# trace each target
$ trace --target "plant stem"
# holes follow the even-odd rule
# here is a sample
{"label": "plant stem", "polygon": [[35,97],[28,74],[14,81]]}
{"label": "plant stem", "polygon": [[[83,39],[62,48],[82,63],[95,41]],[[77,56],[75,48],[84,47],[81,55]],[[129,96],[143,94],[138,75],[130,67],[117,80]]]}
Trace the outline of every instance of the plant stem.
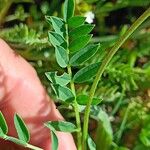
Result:
{"label": "plant stem", "polygon": [[120,128],[117,134],[116,142],[118,145],[121,138],[123,132],[125,128],[125,127],[128,117],[130,110],[129,112],[130,108],[130,104],[129,104],[125,112],[125,114],[122,121]]}
{"label": "plant stem", "polygon": [[[71,89],[74,95],[75,95],[74,103],[73,107],[74,106],[75,115],[76,119],[77,129],[78,127],[77,138],[77,144],[78,150],[82,150],[82,145],[81,147],[82,139],[81,124],[79,111],[78,106],[78,104],[76,100],[75,86],[73,81],[71,81],[70,84]],[[71,67],[69,66],[66,68],[68,69],[68,73],[72,76],[72,74]]]}
{"label": "plant stem", "polygon": [[122,89],[121,95],[117,103],[111,113],[112,116],[114,116],[117,112],[118,111],[120,106],[121,106],[122,101],[124,97],[125,91],[126,90]]}
{"label": "plant stem", "polygon": [[0,13],[0,25],[3,23],[5,16],[7,13],[7,12],[12,4],[13,2],[13,0],[7,0],[5,3],[4,7],[3,8]]}
{"label": "plant stem", "polygon": [[[76,120],[76,124],[78,129],[77,136],[77,146],[78,150],[82,150],[82,144],[81,146],[82,140],[82,135],[81,126],[80,115],[78,107],[78,104],[76,100],[76,95],[75,86],[73,80],[72,80],[71,80],[70,83],[71,90],[73,93],[75,97],[74,100],[74,105],[73,103],[75,114]],[[69,43],[68,30],[68,26],[66,23],[66,30],[67,36],[66,34],[67,47],[69,47]],[[68,73],[71,77],[71,78],[72,79],[72,73],[71,67],[69,64],[67,67]],[[67,48],[68,55],[69,57],[69,48]]]}
{"label": "plant stem", "polygon": [[17,141],[22,141],[14,137],[12,137],[4,134],[0,136],[1,139],[2,137],[2,139],[10,141],[19,145],[23,147],[28,148],[34,150],[43,150],[43,149],[35,146],[28,143],[23,144],[23,145],[15,142],[11,140],[14,139]]}
{"label": "plant stem", "polygon": [[44,150],[40,148],[30,144],[27,144],[26,147],[33,150]]}
{"label": "plant stem", "polygon": [[105,58],[104,59],[102,62],[102,63],[97,73],[91,88],[89,95],[89,100],[85,109],[84,123],[83,128],[83,137],[82,142],[83,150],[86,150],[86,144],[88,129],[88,125],[90,112],[90,108],[92,101],[93,98],[99,81],[100,80],[103,73],[107,66],[111,60],[112,58],[116,53],[122,45],[136,29],[150,16],[150,8],[148,8],[132,25],[125,34],[121,37],[120,37],[116,43]]}

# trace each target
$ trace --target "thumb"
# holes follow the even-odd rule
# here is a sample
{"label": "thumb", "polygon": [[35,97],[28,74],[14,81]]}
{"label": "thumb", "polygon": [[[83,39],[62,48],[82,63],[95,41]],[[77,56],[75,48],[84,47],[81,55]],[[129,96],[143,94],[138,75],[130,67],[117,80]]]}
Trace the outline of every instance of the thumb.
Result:
{"label": "thumb", "polygon": [[[30,143],[36,146],[38,146],[46,150],[51,150],[51,142],[50,133],[49,129],[45,128],[43,124],[48,121],[53,120],[63,120],[63,118],[60,114],[55,105],[49,98],[41,83],[38,78],[37,74],[30,64],[25,61],[21,56],[15,54],[14,52],[4,41],[0,40],[0,64],[1,68],[0,73],[0,92],[2,93],[0,97],[0,109],[4,115],[8,124],[9,130],[9,135],[13,136],[17,136],[17,135],[13,121],[14,114],[17,113],[23,118],[29,129],[31,135],[31,139]],[[58,132],[59,146],[59,150],[76,150],[76,148],[71,134]],[[5,144],[0,144],[0,148],[3,145]]]}

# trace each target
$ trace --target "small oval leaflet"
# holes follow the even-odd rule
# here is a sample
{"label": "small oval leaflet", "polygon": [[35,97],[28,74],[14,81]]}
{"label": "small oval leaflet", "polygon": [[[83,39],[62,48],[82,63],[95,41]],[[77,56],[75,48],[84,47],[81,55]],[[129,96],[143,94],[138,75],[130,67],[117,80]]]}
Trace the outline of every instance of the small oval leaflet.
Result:
{"label": "small oval leaflet", "polygon": [[84,48],[82,49],[74,55],[73,56],[70,60],[71,67],[72,66],[78,66],[88,60],[95,55],[98,50],[100,46],[100,44],[91,44],[89,45],[88,45]]}
{"label": "small oval leaflet", "polygon": [[64,37],[66,33],[65,25],[64,21],[60,18],[53,16],[47,16],[45,17],[47,21],[51,26],[52,24],[52,26],[56,33],[60,34],[63,38]]}
{"label": "small oval leaflet", "polygon": [[69,36],[71,40],[75,39],[81,36],[86,35],[91,32],[94,27],[94,25],[89,24],[85,24],[83,25],[82,25],[74,29],[69,32]]}
{"label": "small oval leaflet", "polygon": [[20,116],[16,114],[15,114],[14,118],[14,122],[15,126],[19,139],[25,142],[29,142],[30,138],[29,132],[24,122]]}
{"label": "small oval leaflet", "polygon": [[64,20],[66,21],[74,15],[75,4],[74,0],[65,0],[63,12],[64,16]]}
{"label": "small oval leaflet", "polygon": [[74,82],[77,83],[82,83],[88,81],[93,77],[95,76],[99,68],[100,64],[101,63],[94,63],[96,64],[92,64],[83,68],[76,73],[73,78]]}
{"label": "small oval leaflet", "polygon": [[67,53],[67,52],[64,48],[60,46],[56,46],[55,48],[55,52],[57,63],[58,63],[60,67],[65,68],[67,67],[69,59]]}
{"label": "small oval leaflet", "polygon": [[50,42],[54,47],[58,46],[62,46],[64,48],[68,47],[67,46],[67,44],[64,38],[59,34],[55,32],[51,31],[48,32],[48,37]]}
{"label": "small oval leaflet", "polygon": [[51,131],[51,135],[52,145],[52,150],[58,150],[58,139],[56,133],[53,131]]}
{"label": "small oval leaflet", "polygon": [[52,126],[56,131],[68,132],[72,133],[73,132],[77,132],[78,131],[76,127],[73,123],[65,121],[50,121],[46,123],[45,122],[46,127],[50,128],[50,130]]}
{"label": "small oval leaflet", "polygon": [[83,24],[84,24],[86,18],[81,16],[75,16],[71,17],[68,21],[68,24],[69,28],[75,28]]}
{"label": "small oval leaflet", "polygon": [[59,99],[65,102],[73,102],[74,98],[74,94],[72,92],[69,88],[65,86],[61,86],[56,84],[51,84],[52,87],[54,91],[58,98]]}
{"label": "small oval leaflet", "polygon": [[[89,96],[87,95],[78,95],[76,99],[78,103],[78,104],[83,105],[87,105],[87,104],[89,100]],[[92,100],[92,104],[90,105],[97,105],[101,103],[102,101],[102,99],[97,98],[93,98]]]}
{"label": "small oval leaflet", "polygon": [[8,127],[5,119],[1,111],[0,112],[0,127],[3,133],[1,134],[7,134],[8,132]]}
{"label": "small oval leaflet", "polygon": [[81,49],[86,46],[92,37],[92,35],[85,35],[83,36],[82,36],[76,39],[71,42],[69,48],[71,53],[72,52],[76,52],[80,50]]}
{"label": "small oval leaflet", "polygon": [[96,150],[96,145],[93,140],[90,136],[89,134],[87,140],[87,141],[89,149],[90,150]]}
{"label": "small oval leaflet", "polygon": [[57,84],[63,86],[67,85],[71,80],[71,79],[70,75],[65,72],[65,73],[60,76],[57,75],[57,72],[46,72],[45,74],[48,79],[54,84]]}

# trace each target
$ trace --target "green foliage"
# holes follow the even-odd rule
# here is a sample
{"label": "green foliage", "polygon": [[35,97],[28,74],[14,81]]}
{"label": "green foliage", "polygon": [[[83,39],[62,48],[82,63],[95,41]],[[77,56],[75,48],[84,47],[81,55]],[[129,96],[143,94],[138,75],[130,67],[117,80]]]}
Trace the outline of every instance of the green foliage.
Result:
{"label": "green foliage", "polygon": [[68,21],[68,24],[69,28],[75,28],[84,24],[86,18],[81,16],[75,16],[71,17]]}
{"label": "green foliage", "polygon": [[67,85],[71,80],[71,78],[69,74],[65,73],[63,75],[59,76],[57,76],[57,72],[46,72],[45,74],[48,79],[54,84],[57,84],[63,86]]}
{"label": "green foliage", "polygon": [[87,45],[89,41],[92,37],[92,35],[85,35],[81,36],[73,40],[70,44],[69,48],[72,53],[76,52],[83,48]]}
{"label": "green foliage", "polygon": [[0,128],[3,134],[7,134],[8,132],[8,127],[5,119],[1,111],[0,112]]}
{"label": "green foliage", "polygon": [[52,150],[58,150],[58,140],[57,136],[55,132],[51,130],[51,134],[52,146]]}
{"label": "green foliage", "polygon": [[88,143],[89,150],[96,150],[96,145],[91,137],[88,135],[87,143]]}
{"label": "green foliage", "polygon": [[65,22],[66,20],[67,22],[69,18],[70,19],[74,14],[75,4],[74,0],[66,0],[64,4],[64,8],[63,13]]}
{"label": "green foliage", "polygon": [[[0,1],[0,37],[7,41],[14,49],[31,63],[35,67],[42,82],[46,87],[50,95],[54,97],[55,92],[59,102],[59,107],[66,119],[70,121],[74,120],[74,113],[70,113],[75,107],[75,99],[82,116],[84,115],[85,110],[84,108],[88,102],[89,90],[101,62],[105,58],[116,41],[128,28],[135,20],[150,4],[149,0],[130,0],[102,1],[92,0],[80,1],[66,0],[64,5],[63,1],[55,0],[50,1],[14,0],[11,4],[10,0]],[[109,128],[104,128],[103,121],[99,119],[95,113],[92,117],[97,122],[98,126],[94,127],[96,131],[101,130],[101,131],[94,133],[93,139],[95,142],[95,135],[101,140],[95,144],[105,147],[108,140],[107,149],[122,150],[122,149],[145,150],[149,150],[149,129],[146,125],[150,121],[145,122],[149,113],[147,103],[149,100],[148,92],[150,87],[150,64],[149,57],[150,51],[149,46],[150,40],[149,27],[150,23],[148,19],[133,35],[122,47],[106,69],[99,84],[95,95],[92,101],[92,105],[91,109],[95,108],[96,110],[101,108],[108,114],[106,118],[111,119],[110,126],[113,127],[113,143],[109,132]],[[51,136],[53,140],[53,149],[58,149],[58,141],[55,130],[51,130]],[[7,131],[7,127],[1,115],[0,119],[3,124],[0,123],[0,136],[7,137],[2,133]],[[126,110],[130,102],[133,107],[127,117],[125,124],[122,129],[121,125],[124,119]],[[93,21],[96,25],[92,32],[94,25],[84,23],[88,20],[85,16],[89,17],[91,12],[95,17]],[[6,138],[24,146],[27,143],[12,137]],[[117,143],[116,136],[121,129],[120,139]],[[90,125],[89,132],[92,125],[92,118],[88,121]],[[140,102],[134,102],[137,97],[141,98]],[[45,71],[47,77],[51,83],[51,85],[44,76]],[[47,23],[43,20],[46,14]],[[61,12],[63,6],[63,20]],[[136,137],[135,136],[134,130],[137,130]],[[72,89],[74,82],[77,83]],[[130,138],[134,140],[130,143]],[[93,36],[91,39],[90,31]],[[50,30],[47,37],[47,31]],[[74,17],[74,9],[76,16]],[[101,41],[101,45],[97,44]],[[54,88],[54,92],[50,91]],[[55,55],[53,52],[55,48]]]}
{"label": "green foliage", "polygon": [[53,84],[51,85],[54,91],[57,96],[57,98],[65,102],[65,101],[68,102],[72,102],[74,99],[74,95],[70,89],[65,86],[62,86],[57,84]]}
{"label": "green foliage", "polygon": [[56,33],[60,34],[62,37],[66,35],[64,35],[65,33],[65,29],[66,31],[65,26],[65,24],[63,20],[60,18],[52,16],[46,16],[46,19],[49,24],[52,25]]}
{"label": "green foliage", "polygon": [[[79,95],[78,94],[77,99],[78,104],[82,105],[86,105],[89,99],[89,96],[87,95]],[[97,105],[101,103],[102,101],[102,99],[97,98],[93,98],[92,103],[92,105]]]}
{"label": "green foliage", "polygon": [[52,150],[57,150],[58,148],[58,139],[56,133],[56,131],[69,132],[76,132],[77,130],[75,125],[69,122],[63,121],[50,121],[46,123],[45,122],[45,126],[51,130],[51,134],[52,146]]}
{"label": "green foliage", "polygon": [[85,24],[83,25],[82,25],[74,29],[69,32],[69,37],[72,41],[73,40],[83,35],[85,35],[89,33],[93,30],[94,26],[95,25]]}
{"label": "green foliage", "polygon": [[89,80],[96,75],[97,72],[99,67],[100,63],[94,63],[96,64],[92,64],[81,69],[74,75],[73,79],[75,83],[81,83],[85,82]]}
{"label": "green foliage", "polygon": [[64,38],[59,34],[55,32],[50,31],[48,34],[49,40],[50,41],[52,45],[56,47],[57,46],[63,46],[61,47],[66,48],[66,42]]}
{"label": "green foliage", "polygon": [[70,65],[73,66],[77,66],[83,63],[88,60],[93,56],[94,56],[94,55],[98,50],[100,46],[99,44],[95,45],[96,44],[93,44],[89,45],[82,49],[73,56],[70,60]]}
{"label": "green foliage", "polygon": [[73,123],[64,121],[50,121],[46,123],[45,122],[46,127],[47,127],[51,129],[52,127],[57,131],[68,132],[72,133],[73,132],[77,132],[77,128],[76,127]]}
{"label": "green foliage", "polygon": [[15,113],[14,120],[15,128],[16,128],[18,135],[19,139],[25,142],[29,142],[30,138],[29,132],[23,120],[16,114]]}
{"label": "green foliage", "polygon": [[67,52],[64,48],[60,46],[56,46],[55,51],[56,59],[58,63],[62,68],[66,68],[68,64],[69,59],[67,53]]}
{"label": "green foliage", "polygon": [[35,150],[42,150],[42,149],[35,146],[31,145],[28,143],[30,139],[30,136],[29,131],[26,125],[23,120],[19,115],[15,114],[14,116],[14,120],[15,128],[17,132],[19,139],[16,138],[11,136],[7,135],[8,131],[8,127],[5,119],[1,111],[0,113],[0,138],[2,138],[2,139],[10,141],[21,146],[25,148],[29,148]]}

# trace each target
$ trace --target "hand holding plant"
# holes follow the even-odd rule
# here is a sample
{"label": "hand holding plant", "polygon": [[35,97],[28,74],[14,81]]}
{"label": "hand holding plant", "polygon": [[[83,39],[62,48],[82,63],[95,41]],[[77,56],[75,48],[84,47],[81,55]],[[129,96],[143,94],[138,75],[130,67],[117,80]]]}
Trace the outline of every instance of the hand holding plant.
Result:
{"label": "hand holding plant", "polygon": [[[56,108],[54,104],[49,98],[41,84],[34,69],[20,56],[18,55],[12,50],[8,46],[3,40],[0,40],[0,108],[6,120],[8,127],[8,134],[6,128],[3,128],[7,135],[9,135],[7,138],[5,134],[5,139],[10,141],[17,142],[25,147],[37,150],[43,149],[46,150],[51,150],[51,143],[49,131],[45,126],[44,128],[44,122],[52,120],[64,120]],[[70,134],[62,133],[58,133],[59,144],[60,146],[60,150],[69,149],[76,149],[72,138]],[[24,127],[23,133],[19,133],[22,143],[21,143],[13,138],[10,138],[10,136],[18,138],[14,123],[14,114],[15,116],[15,124],[19,130],[19,125],[22,124],[19,118],[21,116],[25,122],[31,135],[28,135],[27,131]],[[0,149],[4,150],[12,148],[17,150],[22,149],[26,149],[10,142],[0,139]],[[3,127],[2,121],[0,118],[0,127]],[[29,142],[28,141],[35,146],[27,144]],[[16,113],[20,115],[19,116],[15,115]],[[25,140],[27,142],[22,142]],[[66,144],[66,140],[68,141]]]}
{"label": "hand holding plant", "polygon": [[[57,131],[66,132],[76,132],[76,144],[78,150],[96,150],[97,146],[91,136],[88,130],[89,128],[89,120],[90,116],[91,106],[100,104],[102,100],[95,96],[95,93],[99,82],[104,72],[112,58],[116,53],[122,45],[129,37],[150,15],[150,9],[144,12],[123,35],[122,35],[105,56],[101,62],[89,63],[92,58],[101,51],[101,45],[98,43],[91,44],[90,41],[92,37],[91,32],[95,25],[88,24],[85,22],[85,18],[81,16],[74,16],[75,6],[75,0],[65,0],[63,12],[63,19],[55,16],[46,16],[46,19],[50,26],[51,26],[52,30],[48,31],[48,40],[50,44],[54,47],[55,51],[55,55],[57,63],[61,69],[61,73],[57,70],[50,72],[45,73],[49,81],[51,86],[55,93],[60,103],[64,106],[72,109],[75,115],[76,121],[72,122],[62,121],[62,117],[57,117],[60,115],[51,114],[48,105],[42,105],[41,100],[42,99],[48,100],[47,96],[44,98],[39,96],[40,94],[36,91],[43,91],[36,88],[38,87],[36,82],[30,82],[35,86],[30,86],[27,84],[29,88],[23,90],[28,92],[33,91],[26,97],[20,97],[16,94],[18,97],[14,100],[13,107],[17,106],[16,104],[20,99],[24,101],[26,100],[24,98],[29,99],[35,99],[34,109],[29,107],[30,105],[27,100],[26,104],[27,109],[32,109],[31,113],[19,111],[19,107],[21,108],[22,104],[18,105],[17,110],[27,123],[28,125],[28,121],[27,119],[30,115],[34,118],[34,113],[37,114],[36,110],[43,110],[48,115],[44,120],[41,116],[42,113],[38,114],[38,125],[40,121],[41,132],[45,132],[44,135],[48,135],[49,131],[43,127],[45,126],[50,129],[51,139],[51,146],[52,150],[65,149],[69,149],[73,150],[75,147],[72,142],[66,140],[68,139],[58,140],[65,136],[61,136],[58,134],[65,134]],[[15,82],[18,78],[23,81],[18,86],[22,86],[26,85],[24,78],[28,78],[29,83],[31,78],[26,77],[23,71],[26,66],[22,66],[23,69],[18,70],[20,73]],[[21,132],[22,130],[28,131],[25,125],[19,116],[15,114],[15,125],[20,123],[23,124],[22,129],[19,124],[15,129],[21,128]],[[79,85],[86,82],[90,83],[86,93],[77,90]],[[106,143],[99,143],[106,145],[101,149],[109,149],[111,144],[113,144],[113,137],[110,136],[111,142],[106,141],[110,139],[104,137]],[[72,143],[65,148],[63,147],[61,142],[65,140],[68,144]],[[3,120],[3,132],[6,132],[5,122],[1,114],[1,120]],[[106,117],[107,119],[107,115],[100,113],[103,117],[102,116],[104,122]],[[122,131],[119,131],[118,137],[120,138]],[[35,81],[36,76],[33,76],[32,81]],[[8,71],[12,71],[12,69],[6,67]],[[103,133],[99,127],[98,132]],[[124,118],[121,128],[125,123]],[[28,137],[28,133],[26,132],[25,136]],[[27,144],[26,147],[33,147]],[[19,68],[14,65],[13,68]],[[30,75],[30,71],[26,74]],[[109,124],[105,125],[109,128]],[[108,129],[112,135],[112,131]],[[66,137],[71,135],[66,134]],[[17,76],[12,75],[13,78]],[[41,104],[36,106],[35,104],[40,104]],[[81,106],[82,104],[82,112],[81,110]],[[44,142],[43,138],[41,142]],[[108,142],[110,144],[106,146]],[[103,137],[98,136],[102,139]],[[12,119],[11,123],[14,121]],[[37,146],[41,146],[40,144]],[[87,63],[85,62],[90,61]],[[32,131],[31,134],[32,137]]]}

